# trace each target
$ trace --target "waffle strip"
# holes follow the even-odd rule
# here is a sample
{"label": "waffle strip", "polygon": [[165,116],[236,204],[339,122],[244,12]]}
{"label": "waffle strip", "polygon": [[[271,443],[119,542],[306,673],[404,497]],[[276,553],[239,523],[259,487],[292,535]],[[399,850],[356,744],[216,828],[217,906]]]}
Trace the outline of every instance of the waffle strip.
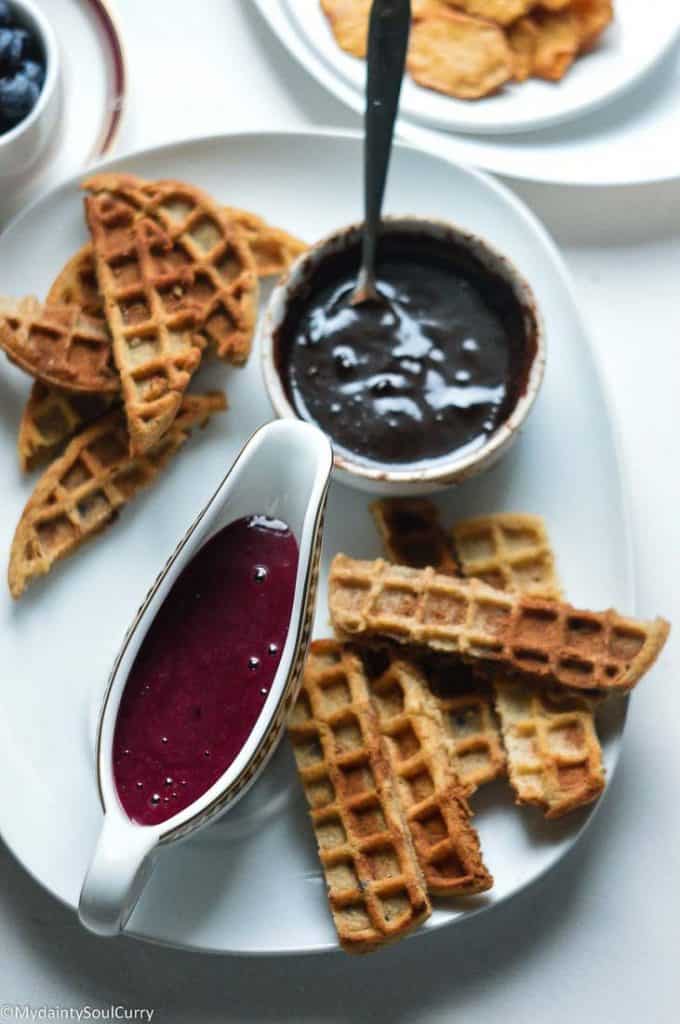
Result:
{"label": "waffle strip", "polygon": [[498,591],[475,579],[452,579],[429,568],[419,570],[390,565],[381,560],[366,562],[337,554],[332,564],[329,582],[329,603],[331,618],[339,638],[366,641],[381,637],[434,651],[455,654],[484,668],[495,667],[536,681],[585,691],[627,693],[655,660],[665,642],[669,627],[663,619],[646,622],[621,616],[613,610],[598,613],[575,608],[567,604]]}
{"label": "waffle strip", "polygon": [[40,479],[24,510],[16,530],[11,549],[8,578],[12,596],[18,598],[33,580],[47,573],[57,561],[69,555],[113,520],[119,510],[140,490],[152,482],[169,459],[187,439],[191,427],[205,423],[212,414],[226,407],[222,392],[184,397],[179,414],[172,427],[156,445],[143,456],[130,456],[124,415],[119,409],[105,415],[73,439],[61,457],[51,464]]}
{"label": "waffle strip", "polygon": [[[418,665],[414,659],[408,659],[417,672],[425,671],[431,696],[442,719],[448,752],[459,781],[467,795],[471,795],[480,785],[494,780],[505,773],[505,755],[495,712],[492,689],[488,682],[479,678],[463,665]],[[377,500],[370,506],[389,561],[418,568],[430,565],[438,572],[453,576],[460,576],[460,567],[450,538],[440,524],[437,507],[429,500],[424,498],[398,498]]]}
{"label": "waffle strip", "polygon": [[289,721],[289,733],[308,804],[327,886],[331,911],[341,945],[347,952],[366,953],[404,936],[429,916],[430,906],[425,885],[399,801],[394,777],[381,742],[377,715],[370,701],[352,699],[342,666],[333,665],[335,646],[331,640],[312,644],[300,695]]}
{"label": "waffle strip", "polygon": [[268,224],[264,219],[249,211],[231,207],[224,207],[227,213],[242,231],[254,258],[258,277],[278,276],[288,269],[292,262],[308,248],[306,243],[285,231]]}
{"label": "waffle strip", "polygon": [[111,363],[111,340],[105,325],[90,316],[78,305],[42,304],[33,296],[17,301],[0,298],[0,346],[14,363],[37,380],[76,392],[89,392],[116,393],[120,387],[118,377]]}
{"label": "waffle strip", "polygon": [[[556,818],[596,799],[603,790],[605,782],[601,750],[594,723],[594,703],[591,699],[531,686],[498,673],[494,679],[495,704],[500,720],[507,757],[509,778],[519,804],[538,805],[548,818]],[[496,582],[501,588],[559,601],[562,592],[544,522],[537,516],[500,514],[458,523],[452,530],[464,575]]]}

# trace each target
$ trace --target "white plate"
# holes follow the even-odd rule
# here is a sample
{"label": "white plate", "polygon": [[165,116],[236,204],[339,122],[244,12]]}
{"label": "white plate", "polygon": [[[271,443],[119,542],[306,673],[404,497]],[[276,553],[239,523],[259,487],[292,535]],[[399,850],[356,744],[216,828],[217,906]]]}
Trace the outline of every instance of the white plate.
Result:
{"label": "white plate", "polygon": [[[533,79],[523,83],[510,83],[497,94],[474,102],[460,100],[420,87],[407,75],[404,80],[400,104],[402,116],[416,123],[449,131],[490,134],[500,134],[535,130],[567,121],[600,107],[640,80],[668,49],[680,30],[676,9],[669,3],[642,3],[638,0],[616,0],[616,22],[609,27],[595,50],[577,60],[562,81],[556,84]],[[270,18],[277,3],[295,32],[337,76],[354,90],[363,103],[366,63],[348,55],[337,44],[318,0],[258,0],[260,8]],[[650,18],[650,8],[656,7],[656,16]]]}
{"label": "white plate", "polygon": [[[666,0],[618,0],[616,7],[621,29],[612,29],[612,40],[619,34],[622,41],[629,36],[625,26],[627,18],[648,16],[648,22],[664,26],[666,43],[665,56],[658,52],[659,63],[640,78],[629,81],[626,93],[588,114],[583,111],[577,120],[541,130],[507,135],[454,134],[427,126],[423,118],[416,119],[403,101],[397,131],[405,140],[454,160],[517,178],[558,183],[593,185],[632,184],[666,180],[680,176],[680,148],[677,144],[677,126],[680,121],[680,54],[677,46],[680,24],[676,6]],[[291,0],[255,0],[258,10],[290,54],[325,88],[357,113],[364,113],[363,87],[343,75],[313,44],[311,34],[299,31],[287,8]],[[570,75],[588,73],[596,54],[583,59],[557,88],[567,85]],[[310,8],[318,6],[318,0],[294,0],[295,4],[309,3],[309,21],[314,21]],[[551,90],[553,85],[532,82],[517,88],[528,87]],[[609,49],[609,42],[598,57],[604,58]],[[632,34],[630,45],[636,46],[637,34]],[[337,51],[347,62],[353,59]]]}
{"label": "white plate", "polygon": [[[227,385],[231,410],[197,436],[155,486],[122,514],[120,522],[13,605],[5,588],[0,595],[0,641],[3,653],[3,711],[0,717],[0,824],[3,837],[25,868],[57,897],[74,907],[101,820],[93,763],[93,737],[96,714],[112,658],[147,586],[248,435],[271,415],[255,352],[245,370],[205,367],[203,383]],[[521,440],[498,468],[440,499],[447,519],[502,510],[528,510],[546,515],[568,593],[577,602],[633,611],[633,585],[627,516],[612,424],[593,356],[562,261],[540,224],[509,192],[486,177],[400,145],[395,149],[386,201],[387,211],[448,218],[482,235],[508,255],[532,284],[545,316],[549,355],[544,387]],[[165,852],[129,927],[138,936],[198,950],[285,953],[336,948],[311,832],[286,743],[265,775],[229,817],[193,841]],[[172,145],[116,161],[109,166],[148,176],[186,178],[208,189],[225,202],[248,207],[310,240],[359,217],[362,154],[359,136],[312,132],[217,137]],[[561,823],[546,824],[539,813],[515,809],[505,783],[483,789],[474,800],[486,860],[497,881],[491,893],[464,910],[439,904],[424,929],[439,927],[509,897],[555,864],[570,849],[590,815],[584,811]],[[73,180],[37,202],[0,237],[0,293],[45,292],[58,267],[86,238],[77,183]],[[5,552],[32,483],[19,473],[15,451],[16,430],[29,381],[3,360],[0,375],[0,477],[3,481],[0,529]],[[359,556],[377,556],[379,546],[363,495],[335,485],[329,503],[315,635],[328,635],[324,573],[338,549]],[[602,720],[605,763],[611,778],[619,753],[626,704],[613,702]]]}

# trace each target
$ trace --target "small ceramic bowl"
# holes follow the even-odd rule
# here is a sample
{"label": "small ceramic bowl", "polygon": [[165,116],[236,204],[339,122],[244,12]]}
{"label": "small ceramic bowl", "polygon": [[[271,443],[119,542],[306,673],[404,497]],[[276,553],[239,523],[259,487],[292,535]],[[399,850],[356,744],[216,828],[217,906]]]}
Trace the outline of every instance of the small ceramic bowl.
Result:
{"label": "small ceramic bowl", "polygon": [[[99,723],[97,745],[97,777],[104,814],[102,828],[80,896],[79,917],[84,926],[101,935],[115,935],[123,928],[149,877],[159,848],[195,833],[234,806],[262,772],[283,733],[288,712],[296,697],[313,619],[323,518],[332,465],[332,448],[321,431],[307,424],[278,420],[256,431],[211,499],[200,512],[152,586],[122,644],[111,673]],[[202,547],[222,527],[252,513],[268,515],[286,521],[298,542],[299,556],[293,604],[287,637],[279,665],[259,718],[234,761],[208,791],[179,813],[156,825],[140,825],[130,820],[119,800],[114,779],[112,751],[117,714],[127,679],[146,633],[178,576]]]}
{"label": "small ceramic bowl", "polygon": [[30,0],[10,0],[10,5],[18,23],[32,31],[41,42],[45,58],[45,80],[35,106],[29,114],[11,130],[0,134],[0,181],[4,182],[30,171],[52,136],[56,127],[60,106],[61,71],[58,43],[53,29],[41,9]]}
{"label": "small ceramic bowl", "polygon": [[[516,297],[531,353],[525,388],[508,416],[480,448],[469,454],[456,454],[414,467],[401,468],[393,463],[367,465],[336,450],[334,454],[334,474],[339,481],[361,490],[384,495],[411,495],[431,493],[459,483],[493,465],[508,449],[515,439],[537,395],[543,378],[545,361],[545,343],[542,319],[530,286],[510,261],[486,242],[448,222],[414,217],[385,217],[382,232],[410,233],[421,238],[425,235],[464,248],[493,275],[509,283]],[[358,223],[337,231],[318,242],[295,261],[273,291],[259,327],[259,336],[265,382],[274,410],[282,418],[300,418],[289,399],[278,368],[276,354],[277,334],[286,317],[292,298],[327,257],[359,244],[363,225]]]}

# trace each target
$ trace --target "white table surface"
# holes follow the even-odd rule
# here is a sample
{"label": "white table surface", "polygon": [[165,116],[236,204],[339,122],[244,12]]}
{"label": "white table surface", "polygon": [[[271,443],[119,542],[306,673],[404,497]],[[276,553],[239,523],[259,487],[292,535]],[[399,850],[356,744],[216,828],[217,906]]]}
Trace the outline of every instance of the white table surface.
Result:
{"label": "white table surface", "polygon": [[[342,955],[293,959],[206,958],[125,940],[98,940],[81,930],[73,914],[44,893],[0,846],[0,1003],[81,1008],[116,1005],[154,1009],[156,1021],[332,1022],[367,1021],[567,1022],[676,1024],[680,1010],[679,940],[680,878],[678,788],[680,780],[680,686],[679,629],[657,669],[634,696],[619,770],[588,833],[556,871],[495,912],[359,961]],[[680,182],[659,187],[599,191],[523,185],[516,190],[544,221],[563,248],[611,388],[631,482],[641,613],[660,612],[680,623],[680,480],[676,439],[680,421]],[[118,151],[217,130],[312,126],[359,127],[359,120],[319,89],[282,51],[247,0],[117,0],[130,63],[132,96]]]}

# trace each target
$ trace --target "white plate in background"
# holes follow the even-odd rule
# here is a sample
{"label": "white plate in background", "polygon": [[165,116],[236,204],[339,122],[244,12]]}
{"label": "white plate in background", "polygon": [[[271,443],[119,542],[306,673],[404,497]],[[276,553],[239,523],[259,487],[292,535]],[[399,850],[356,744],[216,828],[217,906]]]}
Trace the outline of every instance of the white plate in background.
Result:
{"label": "white plate in background", "polygon": [[[124,510],[118,522],[13,604],[6,588],[0,592],[3,712],[0,716],[0,832],[19,861],[50,892],[74,908],[101,821],[94,769],[94,724],[112,659],[148,585],[247,437],[257,425],[271,417],[256,351],[243,370],[212,363],[204,367],[195,388],[226,386],[231,408],[192,439],[153,486]],[[538,512],[546,517],[566,591],[575,603],[635,611],[630,538],[615,437],[603,387],[562,260],[538,221],[510,192],[484,176],[404,146],[395,147],[386,198],[386,211],[447,218],[482,235],[508,255],[532,284],[546,321],[548,360],[543,389],[517,446],[494,470],[437,499],[447,520],[505,510]],[[128,926],[133,935],[194,950],[262,954],[315,952],[337,948],[312,833],[286,741],[263,777],[227,818],[191,841],[163,852],[151,882]],[[108,166],[146,176],[184,178],[210,190],[222,202],[249,208],[311,241],[361,215],[362,145],[360,136],[315,132],[221,136],[174,144],[117,160]],[[473,801],[485,859],[497,882],[488,896],[454,906],[439,902],[421,932],[455,924],[467,915],[507,899],[555,865],[574,844],[593,809],[548,824],[536,810],[516,808],[505,782],[482,788]],[[60,266],[86,238],[78,183],[74,179],[43,198],[12,224],[0,239],[0,294],[44,293]],[[31,382],[4,359],[0,365],[0,472],[3,482],[0,533],[5,554],[33,480],[21,476],[16,457],[16,431]],[[335,484],[329,500],[315,636],[327,635],[326,578],[330,557],[339,550],[361,557],[378,555],[380,546],[363,495]],[[612,776],[620,751],[626,702],[611,701],[599,722],[608,777]]]}
{"label": "white plate in background", "polygon": [[[579,57],[561,81],[555,83],[532,79],[522,83],[509,83],[497,94],[474,101],[465,101],[421,87],[407,74],[404,80],[400,103],[401,116],[414,123],[447,131],[498,134],[532,131],[574,119],[603,105],[637,83],[663,57],[680,33],[680,21],[675,6],[661,0],[615,0],[615,19],[592,52]],[[258,0],[261,12],[275,27],[276,6],[305,45],[319,57],[331,72],[352,89],[363,106],[366,63],[344,52],[336,42],[318,0]]]}

